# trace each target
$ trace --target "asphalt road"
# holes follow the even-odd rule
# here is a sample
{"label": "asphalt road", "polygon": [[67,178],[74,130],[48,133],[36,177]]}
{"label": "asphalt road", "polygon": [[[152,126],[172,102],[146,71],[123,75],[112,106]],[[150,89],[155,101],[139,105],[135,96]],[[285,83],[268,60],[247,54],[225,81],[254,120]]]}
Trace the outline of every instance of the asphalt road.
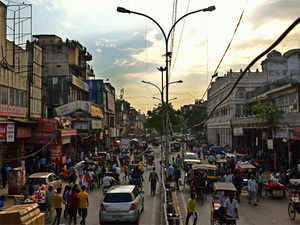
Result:
{"label": "asphalt road", "polygon": [[[286,198],[282,199],[278,198],[273,199],[265,197],[258,202],[258,206],[253,206],[248,204],[248,196],[246,191],[243,191],[240,202],[238,207],[240,219],[236,221],[238,225],[300,225],[300,214],[296,215],[295,221],[290,220],[288,213],[288,202],[289,204],[288,193]],[[209,194],[206,200],[202,206],[198,200],[196,207],[198,214],[198,220],[197,224],[201,224],[209,225],[211,216],[211,195]],[[190,190],[188,186],[178,195],[182,198],[183,206],[186,210],[186,203],[190,195]],[[192,224],[192,218],[190,218],[190,224]]]}
{"label": "asphalt road", "polygon": [[[139,224],[142,225],[155,225],[159,224],[160,215],[159,206],[160,204],[159,199],[157,195],[154,197],[150,196],[150,185],[148,181],[149,177],[150,166],[148,170],[145,168],[143,188],[144,192],[145,192],[144,197],[144,211],[140,218],[140,220]],[[101,190],[97,190],[90,193],[89,194],[89,204],[87,221],[87,225],[98,225],[99,223],[99,208],[103,198],[103,195]],[[158,176],[159,174],[159,158],[160,148],[151,148],[154,150],[155,154],[155,162],[157,170]],[[129,225],[131,223],[126,223],[126,225],[128,224]],[[157,187],[159,186],[158,184]]]}

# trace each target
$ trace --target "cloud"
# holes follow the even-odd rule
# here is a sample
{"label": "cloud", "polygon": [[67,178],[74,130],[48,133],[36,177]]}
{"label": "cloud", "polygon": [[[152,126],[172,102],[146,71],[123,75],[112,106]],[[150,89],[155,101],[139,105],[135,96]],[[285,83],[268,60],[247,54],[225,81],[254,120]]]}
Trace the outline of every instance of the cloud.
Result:
{"label": "cloud", "polygon": [[270,22],[275,23],[276,21],[289,20],[294,20],[299,17],[300,13],[300,6],[299,8],[300,3],[299,0],[271,0],[273,1],[268,0],[270,1],[265,1],[264,5],[253,10],[252,14],[248,18],[254,28],[256,28],[262,25]]}

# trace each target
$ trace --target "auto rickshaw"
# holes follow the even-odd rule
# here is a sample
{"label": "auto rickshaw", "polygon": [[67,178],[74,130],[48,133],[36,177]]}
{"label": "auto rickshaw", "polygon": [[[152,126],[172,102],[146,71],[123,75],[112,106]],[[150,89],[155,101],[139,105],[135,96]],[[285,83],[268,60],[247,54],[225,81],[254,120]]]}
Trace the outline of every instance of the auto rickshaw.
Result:
{"label": "auto rickshaw", "polygon": [[237,191],[235,187],[232,183],[219,182],[215,182],[213,186],[213,191],[211,209],[211,225],[224,224],[228,225],[229,224],[235,225],[236,223],[236,219],[234,218],[230,218],[226,217],[225,213],[225,209],[222,206],[228,196],[232,195],[237,196]]}
{"label": "auto rickshaw", "polygon": [[250,177],[250,175],[255,173],[256,167],[254,165],[250,164],[242,164],[238,165],[237,169],[238,169],[241,175],[243,182],[242,181],[243,187],[248,186],[248,181]]}
{"label": "auto rickshaw", "polygon": [[196,196],[197,199],[201,199],[200,200],[203,205],[205,198],[206,200],[207,186],[207,171],[205,170],[203,170],[203,168],[201,164],[196,164],[192,165],[192,178],[193,178],[190,183],[191,192],[194,192]]}

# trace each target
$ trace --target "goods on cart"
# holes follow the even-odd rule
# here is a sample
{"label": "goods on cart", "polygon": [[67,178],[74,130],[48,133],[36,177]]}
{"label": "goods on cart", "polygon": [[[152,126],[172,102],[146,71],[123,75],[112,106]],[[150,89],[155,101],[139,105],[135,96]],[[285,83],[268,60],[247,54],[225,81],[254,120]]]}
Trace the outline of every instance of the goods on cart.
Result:
{"label": "goods on cart", "polygon": [[5,225],[45,225],[45,214],[40,212],[40,210],[38,206],[38,204],[26,204],[24,205],[15,205],[2,211],[0,211],[0,221],[5,221]]}

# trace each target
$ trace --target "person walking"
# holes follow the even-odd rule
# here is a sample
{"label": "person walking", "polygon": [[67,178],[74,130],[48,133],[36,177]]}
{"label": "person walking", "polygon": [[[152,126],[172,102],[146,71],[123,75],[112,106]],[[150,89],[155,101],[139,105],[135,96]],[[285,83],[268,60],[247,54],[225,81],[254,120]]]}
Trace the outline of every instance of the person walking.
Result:
{"label": "person walking", "polygon": [[238,204],[236,199],[234,199],[234,194],[232,193],[230,193],[229,198],[226,199],[224,205],[224,206],[226,209],[226,215],[228,218],[235,219],[239,218],[238,211]]}
{"label": "person walking", "polygon": [[81,187],[81,191],[78,195],[79,202],[79,206],[81,214],[82,219],[81,220],[80,224],[83,225],[87,224],[86,223],[85,221],[87,216],[88,210],[88,193],[86,192],[86,188],[84,185]]}
{"label": "person walking", "polygon": [[258,202],[261,198],[262,199],[263,182],[263,174],[261,170],[258,174],[258,178],[257,176],[258,182]]}
{"label": "person walking", "polygon": [[149,181],[151,186],[150,187],[151,192],[151,196],[154,196],[156,191],[156,185],[159,179],[157,174],[155,170],[155,167],[153,167],[153,172],[152,170],[149,176]]}
{"label": "person walking", "polygon": [[190,197],[187,202],[187,214],[186,221],[185,225],[188,225],[189,224],[189,220],[192,215],[194,219],[193,225],[196,225],[197,223],[197,218],[196,205],[195,194],[192,192]]}
{"label": "person walking", "polygon": [[69,213],[70,217],[69,218],[69,225],[73,224],[72,223],[72,221],[74,221],[74,225],[78,224],[77,223],[77,211],[79,203],[78,195],[76,186],[74,185],[72,189],[71,195],[70,193],[68,200],[69,199],[70,206]]}
{"label": "person walking", "polygon": [[68,185],[66,185],[63,193],[63,199],[65,202],[66,203],[64,213],[64,218],[68,218],[67,217],[69,214],[69,210],[70,206],[68,198],[70,194],[71,190],[70,186]]}
{"label": "person walking", "polygon": [[181,172],[178,166],[175,166],[174,171],[174,176],[176,183],[176,189],[179,190],[180,190],[179,184],[179,180],[181,177]]}
{"label": "person walking", "polygon": [[6,166],[4,164],[1,169],[2,182],[3,188],[5,188],[7,183],[8,175],[8,171]]}
{"label": "person walking", "polygon": [[46,192],[46,202],[48,206],[48,220],[50,225],[52,223],[53,215],[53,211],[54,209],[53,204],[53,200],[54,194],[55,194],[53,189],[53,185],[49,185],[48,190]]}
{"label": "person walking", "polygon": [[62,204],[66,204],[61,193],[62,189],[60,186],[58,189],[57,187],[57,193],[54,194],[53,199],[53,205],[56,211],[56,215],[52,224],[53,225],[60,225],[60,221],[62,212]]}
{"label": "person walking", "polygon": [[252,205],[257,206],[256,199],[257,190],[256,189],[256,180],[255,180],[253,175],[251,175],[250,179],[248,181],[248,191],[249,195],[248,204],[254,204]]}

